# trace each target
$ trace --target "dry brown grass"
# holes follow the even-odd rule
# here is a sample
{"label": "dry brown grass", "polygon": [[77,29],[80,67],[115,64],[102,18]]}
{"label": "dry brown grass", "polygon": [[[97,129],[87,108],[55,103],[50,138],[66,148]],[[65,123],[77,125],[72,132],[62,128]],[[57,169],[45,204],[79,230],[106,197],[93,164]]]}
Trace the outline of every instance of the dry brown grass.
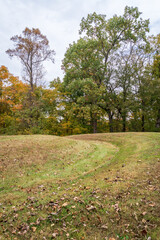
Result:
{"label": "dry brown grass", "polygon": [[38,135],[30,136],[6,136],[0,137],[0,165],[1,175],[0,194],[1,198],[0,203],[0,239],[77,239],[84,240],[93,239],[102,240],[111,238],[118,239],[146,239],[150,236],[152,240],[157,240],[160,235],[159,220],[160,205],[159,198],[160,154],[160,134],[152,133],[117,133],[113,134],[102,134],[82,135],[67,137],[42,136]]}

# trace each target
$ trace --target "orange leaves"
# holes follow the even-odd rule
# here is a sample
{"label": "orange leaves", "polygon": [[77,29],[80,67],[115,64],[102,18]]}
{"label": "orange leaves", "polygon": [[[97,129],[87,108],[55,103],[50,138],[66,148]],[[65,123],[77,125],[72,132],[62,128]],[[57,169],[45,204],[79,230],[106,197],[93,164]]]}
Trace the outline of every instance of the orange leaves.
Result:
{"label": "orange leaves", "polygon": [[3,80],[8,78],[9,74],[8,69],[4,66],[2,65],[0,68],[0,80]]}
{"label": "orange leaves", "polygon": [[42,63],[47,60],[51,60],[54,64],[54,57],[55,53],[54,50],[50,50],[49,43],[45,35],[42,34],[39,29],[34,28],[30,29],[29,28],[25,28],[21,35],[16,35],[11,38],[11,39],[15,44],[13,49],[9,49],[5,52],[12,58],[12,57],[16,57],[21,61],[23,68],[25,77],[25,81],[30,84],[30,85],[32,92],[34,91],[34,87],[37,86],[37,81],[39,81],[43,78],[44,74]]}
{"label": "orange leaves", "polygon": [[14,111],[21,110],[23,106],[22,104],[16,104],[18,105],[14,105],[12,109]]}
{"label": "orange leaves", "polygon": [[8,69],[4,66],[1,66],[0,69],[0,87],[1,93],[0,97],[0,101],[5,107],[5,105],[10,107],[10,109],[15,110],[13,111],[18,110],[22,108],[22,103],[21,105],[22,99],[22,97],[24,93],[27,89],[27,85],[25,84],[16,77],[9,73]]}

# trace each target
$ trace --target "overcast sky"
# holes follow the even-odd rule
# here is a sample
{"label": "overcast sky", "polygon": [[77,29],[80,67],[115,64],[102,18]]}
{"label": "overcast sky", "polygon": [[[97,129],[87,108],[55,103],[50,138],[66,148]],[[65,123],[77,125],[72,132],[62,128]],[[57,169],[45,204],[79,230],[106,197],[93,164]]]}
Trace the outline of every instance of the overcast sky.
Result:
{"label": "overcast sky", "polygon": [[26,27],[33,28],[39,28],[42,33],[47,36],[50,44],[50,48],[55,50],[56,54],[55,59],[55,64],[48,62],[45,63],[45,68],[47,72],[46,81],[49,82],[59,76],[62,80],[63,76],[63,73],[61,69],[61,63],[65,52],[70,43],[71,43],[79,38],[78,34],[80,22],[82,17],[86,17],[88,13],[93,13],[94,11],[99,14],[105,14],[108,19],[115,14],[119,15],[123,14],[125,5],[130,6],[138,7],[142,14],[142,19],[150,19],[150,34],[156,34],[160,33],[160,0],[0,0],[0,66],[5,65],[13,75],[21,77],[21,63],[16,58],[10,59],[5,52],[8,49],[13,47],[12,41],[10,41],[10,38],[15,35],[20,35],[25,28]]}

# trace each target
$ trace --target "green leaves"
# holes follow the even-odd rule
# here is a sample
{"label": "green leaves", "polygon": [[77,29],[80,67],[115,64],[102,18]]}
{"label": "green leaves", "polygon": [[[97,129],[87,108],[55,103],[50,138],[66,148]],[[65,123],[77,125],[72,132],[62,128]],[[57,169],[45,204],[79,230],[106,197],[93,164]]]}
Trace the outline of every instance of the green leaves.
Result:
{"label": "green leaves", "polygon": [[84,37],[70,45],[65,55],[63,62],[63,69],[65,72],[64,80],[63,84],[68,91],[71,99],[80,106],[84,106],[86,103],[86,107],[90,105],[92,114],[99,111],[98,109],[105,111],[108,116],[111,126],[114,115],[121,115],[122,120],[126,125],[126,120],[129,113],[131,105],[133,105],[135,81],[137,81],[138,75],[141,74],[139,70],[141,64],[141,54],[143,55],[148,47],[148,42],[146,38],[146,33],[149,31],[148,26],[150,21],[140,18],[141,14],[137,7],[130,7],[126,6],[124,10],[124,14],[120,16],[115,15],[107,20],[105,15],[98,14],[94,12],[93,14],[88,14],[87,18],[82,18],[80,25],[80,32]]}
{"label": "green leaves", "polygon": [[134,42],[138,40],[138,38],[142,38],[145,39],[146,32],[150,31],[149,30],[148,28],[149,20],[143,20],[139,18],[141,14],[138,10],[138,8],[135,8],[126,6],[124,12],[125,13],[121,16],[114,15],[113,17],[107,20],[106,20],[104,15],[99,15],[95,13],[87,15],[87,19],[83,18],[80,25],[80,34],[85,33],[88,38],[94,39],[98,40],[101,47],[102,52],[104,56],[113,49],[118,47],[119,43],[123,42],[127,40],[133,40]]}

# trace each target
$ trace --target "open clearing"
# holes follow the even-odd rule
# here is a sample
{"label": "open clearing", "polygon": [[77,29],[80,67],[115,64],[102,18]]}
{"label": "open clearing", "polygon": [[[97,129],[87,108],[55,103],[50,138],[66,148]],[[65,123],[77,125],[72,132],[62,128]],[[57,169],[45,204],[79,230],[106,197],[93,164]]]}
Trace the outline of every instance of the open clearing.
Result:
{"label": "open clearing", "polygon": [[159,179],[160,175],[160,133],[115,133],[113,134],[95,134],[81,135],[66,137],[60,137],[40,135],[24,136],[0,136],[0,143],[0,239],[28,239],[32,240],[37,239],[77,239],[86,240],[91,239],[95,240],[120,239],[147,239],[158,240],[160,235],[160,200],[159,189],[160,183]]}

